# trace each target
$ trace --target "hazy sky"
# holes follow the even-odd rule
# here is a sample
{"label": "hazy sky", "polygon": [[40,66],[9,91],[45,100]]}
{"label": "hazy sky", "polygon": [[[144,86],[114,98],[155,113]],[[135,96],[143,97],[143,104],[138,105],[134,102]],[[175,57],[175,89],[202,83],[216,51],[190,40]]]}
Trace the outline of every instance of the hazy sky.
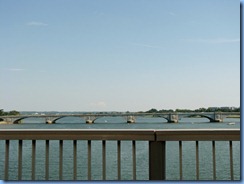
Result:
{"label": "hazy sky", "polygon": [[193,109],[201,107],[222,106],[240,106],[240,1],[234,0],[92,0],[0,0],[0,108],[7,110],[23,110],[46,111],[52,110],[63,111],[134,111],[147,110],[151,108],[164,109],[188,108]]}

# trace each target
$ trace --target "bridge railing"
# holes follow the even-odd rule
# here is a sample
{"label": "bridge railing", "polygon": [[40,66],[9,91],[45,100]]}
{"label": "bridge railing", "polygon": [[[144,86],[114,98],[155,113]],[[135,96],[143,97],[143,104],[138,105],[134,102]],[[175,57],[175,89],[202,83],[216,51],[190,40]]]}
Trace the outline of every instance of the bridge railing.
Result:
{"label": "bridge railing", "polygon": [[30,180],[36,180],[36,176],[38,172],[36,169],[37,151],[37,140],[44,140],[45,144],[45,179],[50,180],[50,141],[54,140],[58,140],[59,144],[59,149],[57,150],[59,154],[59,164],[58,168],[59,172],[59,180],[63,180],[64,166],[63,162],[64,158],[64,140],[71,140],[73,146],[71,151],[73,155],[73,180],[77,180],[78,169],[77,164],[77,158],[83,155],[77,155],[77,141],[82,140],[87,141],[87,180],[92,180],[92,166],[91,162],[92,148],[91,142],[98,140],[102,141],[102,153],[100,156],[102,159],[102,180],[106,180],[107,173],[106,169],[107,157],[106,158],[107,141],[113,141],[117,142],[117,157],[117,180],[121,180],[121,141],[131,141],[132,165],[132,179],[137,180],[137,170],[138,168],[136,160],[137,153],[136,144],[139,141],[144,141],[148,142],[148,155],[148,169],[148,180],[166,180],[166,161],[166,144],[171,141],[178,141],[179,159],[179,175],[180,180],[183,180],[183,156],[182,152],[183,148],[182,141],[195,141],[195,154],[196,172],[191,174],[196,175],[196,180],[199,180],[200,176],[199,171],[199,141],[210,141],[212,144],[212,161],[213,175],[212,179],[216,181],[216,150],[215,141],[229,141],[229,157],[230,179],[234,180],[233,157],[233,150],[232,141],[240,141],[240,129],[166,129],[162,130],[144,129],[131,130],[125,129],[67,129],[5,129],[0,131],[0,140],[4,141],[4,158],[3,168],[0,168],[0,172],[3,172],[3,178],[0,179],[9,180],[14,180],[9,176],[10,164],[10,144],[13,140],[17,140],[17,152],[18,158],[16,162],[18,175],[17,179],[22,181],[23,169],[23,149],[26,149],[23,145],[23,140],[31,140],[31,176]]}

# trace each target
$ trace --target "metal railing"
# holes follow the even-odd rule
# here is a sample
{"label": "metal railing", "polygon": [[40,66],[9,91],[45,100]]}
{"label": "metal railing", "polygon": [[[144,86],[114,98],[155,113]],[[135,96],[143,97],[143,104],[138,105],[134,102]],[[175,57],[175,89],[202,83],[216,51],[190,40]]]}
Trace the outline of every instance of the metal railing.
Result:
{"label": "metal railing", "polygon": [[87,141],[87,179],[92,181],[92,166],[91,162],[92,146],[91,142],[97,140],[102,141],[102,180],[106,180],[106,162],[107,164],[106,155],[107,142],[112,140],[117,142],[117,179],[121,180],[121,141],[131,141],[132,145],[132,172],[133,180],[137,180],[136,145],[136,141],[147,141],[149,145],[148,150],[148,157],[149,162],[148,166],[149,172],[149,180],[166,180],[166,144],[170,141],[178,141],[179,159],[179,168],[180,180],[183,180],[183,166],[182,162],[183,158],[182,147],[182,141],[195,141],[195,149],[196,161],[196,180],[199,180],[199,141],[212,141],[212,156],[213,180],[216,180],[216,150],[215,141],[229,141],[229,153],[230,175],[230,179],[234,180],[233,161],[233,150],[232,141],[240,141],[240,129],[159,129],[155,130],[151,129],[139,129],[135,130],[123,129],[56,129],[5,129],[0,131],[0,140],[5,140],[5,155],[3,173],[4,171],[4,178],[0,178],[6,180],[13,180],[9,177],[10,147],[10,142],[13,140],[18,140],[18,160],[16,164],[18,168],[18,180],[22,180],[23,158],[23,140],[31,140],[31,180],[36,180],[36,152],[37,146],[36,142],[39,140],[45,140],[45,179],[49,181],[50,149],[50,140],[59,140],[59,180],[63,180],[63,174],[64,170],[63,166],[64,140],[72,140],[73,167],[73,180],[77,180],[77,141],[82,140]]}

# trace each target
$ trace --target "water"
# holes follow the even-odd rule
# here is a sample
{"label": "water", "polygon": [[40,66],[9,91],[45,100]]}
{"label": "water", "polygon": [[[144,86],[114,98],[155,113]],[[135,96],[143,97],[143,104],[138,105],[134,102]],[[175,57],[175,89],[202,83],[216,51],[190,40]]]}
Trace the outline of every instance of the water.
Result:
{"label": "water", "polygon": [[[56,124],[44,124],[45,120],[41,118],[37,119],[33,118],[29,118],[22,121],[22,124],[14,125],[0,125],[0,129],[79,129],[187,129],[210,128],[240,128],[240,119],[236,118],[227,118],[221,123],[212,123],[204,118],[184,118],[178,123],[168,123],[162,118],[148,118],[138,117],[135,124],[127,124],[124,118],[120,117],[106,117],[97,119],[94,124],[86,124],[84,119],[76,117],[66,117],[57,121]],[[216,158],[217,180],[230,180],[229,155],[229,142],[221,141],[216,143]],[[206,141],[199,141],[199,150],[200,180],[212,180],[213,176],[212,171],[212,142]],[[179,180],[179,153],[178,142],[172,141],[166,143],[166,180]],[[183,180],[196,180],[195,172],[196,168],[195,142],[191,141],[183,141]],[[138,180],[148,180],[148,141],[136,141],[136,171]],[[121,141],[121,180],[132,180],[132,141]],[[106,141],[106,160],[107,180],[117,180],[117,141]],[[92,141],[92,180],[102,180],[102,141]],[[87,180],[87,141],[77,141],[77,167],[78,171],[77,176],[77,180]],[[63,180],[73,180],[73,145],[72,141],[64,141],[63,166]],[[59,180],[59,141],[50,141],[50,153],[49,180]],[[45,180],[45,141],[37,141],[36,149],[36,180]],[[27,180],[31,180],[31,141],[24,140],[23,143],[23,164],[22,179]],[[17,164],[18,158],[18,141],[11,141],[10,148],[9,180],[17,180],[18,168]],[[233,141],[234,175],[235,180],[240,180],[240,142]],[[0,179],[4,179],[4,154],[5,146],[4,141],[0,141]],[[234,122],[234,125],[228,125]]]}

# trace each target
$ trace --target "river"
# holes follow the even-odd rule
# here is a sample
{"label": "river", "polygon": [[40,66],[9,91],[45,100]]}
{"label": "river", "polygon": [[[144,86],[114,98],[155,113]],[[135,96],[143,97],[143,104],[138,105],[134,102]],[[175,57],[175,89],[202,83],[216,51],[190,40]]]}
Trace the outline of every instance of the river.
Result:
{"label": "river", "polygon": [[[54,124],[45,124],[45,120],[41,118],[29,118],[22,120],[22,124],[10,125],[0,125],[0,129],[197,129],[206,128],[210,129],[223,128],[240,128],[240,118],[226,118],[222,123],[213,123],[205,118],[187,118],[181,119],[179,123],[168,123],[164,118],[148,118],[138,117],[135,124],[127,124],[123,117],[106,117],[97,119],[94,124],[86,124],[84,119],[76,117],[66,117],[59,120]],[[216,168],[217,180],[230,180],[229,155],[229,143],[224,141],[216,142]],[[200,180],[212,180],[213,176],[212,171],[212,142],[208,141],[199,141],[199,148]],[[166,180],[179,180],[179,153],[178,142],[166,142]],[[183,180],[196,180],[195,171],[196,159],[195,150],[195,142],[189,141],[183,141]],[[136,141],[136,165],[137,180],[148,180],[148,142],[144,141]],[[132,180],[133,176],[132,171],[132,145],[131,141],[121,141],[121,180]],[[117,180],[117,141],[107,141],[106,156],[106,180]],[[92,141],[92,180],[102,180],[102,141]],[[78,155],[77,164],[78,171],[77,176],[78,180],[87,180],[87,141],[78,141],[77,146],[77,151]],[[72,141],[64,141],[63,180],[73,180],[73,148]],[[59,180],[59,171],[58,167],[59,159],[59,141],[50,141],[50,153],[49,180]],[[36,180],[45,180],[45,141],[37,141],[36,170]],[[23,143],[23,163],[22,180],[31,180],[31,141],[24,140]],[[18,148],[17,141],[11,141],[10,148],[9,179],[13,180],[17,180],[18,167],[16,163],[18,158],[17,153]],[[234,180],[240,180],[240,142],[233,141],[234,175]],[[0,141],[0,179],[4,178],[4,155],[5,146],[4,141]]]}

